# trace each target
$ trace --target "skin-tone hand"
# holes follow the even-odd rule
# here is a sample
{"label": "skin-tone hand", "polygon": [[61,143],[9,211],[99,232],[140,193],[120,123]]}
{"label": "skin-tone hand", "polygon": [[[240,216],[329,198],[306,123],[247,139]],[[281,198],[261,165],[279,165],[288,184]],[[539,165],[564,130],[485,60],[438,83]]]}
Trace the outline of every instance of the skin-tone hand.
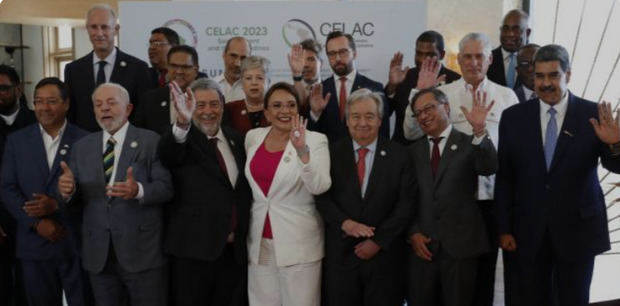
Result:
{"label": "skin-tone hand", "polygon": [[126,181],[124,182],[117,182],[110,186],[110,185],[106,186],[107,196],[112,197],[119,197],[128,200],[133,199],[137,196],[138,192],[138,185],[133,175],[133,167],[127,168]]}
{"label": "skin-tone hand", "polygon": [[188,129],[194,112],[196,107],[196,103],[195,98],[193,93],[189,87],[187,87],[185,93],[184,93],[175,81],[169,82],[170,91],[172,94],[172,103],[177,113],[176,125],[184,129]]}
{"label": "skin-tone hand", "polygon": [[486,126],[486,118],[488,113],[493,106],[495,102],[493,99],[487,106],[487,92],[475,92],[472,88],[470,92],[472,96],[472,108],[470,112],[465,106],[460,106],[460,108],[464,114],[467,120],[472,127],[474,135],[478,137],[484,135]]}
{"label": "skin-tone hand", "polygon": [[59,192],[64,199],[69,198],[73,193],[75,189],[75,181],[74,176],[72,172],[68,166],[65,161],[60,161],[60,165],[63,172],[59,178],[58,185]]}
{"label": "skin-tone hand", "polygon": [[44,194],[33,193],[33,198],[35,199],[25,202],[23,208],[28,215],[32,217],[42,217],[48,215],[52,213],[58,209],[58,204],[56,200]]}
{"label": "skin-tone hand", "polygon": [[297,77],[302,76],[304,66],[305,62],[303,49],[300,44],[294,44],[291,49],[291,53],[287,55],[288,59],[289,66],[293,77]]}
{"label": "skin-tone hand", "polygon": [[[295,149],[298,153],[305,150],[306,143],[305,139],[305,135],[307,123],[307,119],[304,119],[301,115],[296,115],[292,122],[292,126],[289,137],[292,144]],[[309,152],[305,152],[304,154],[300,156],[301,161],[306,165],[310,159]]]}
{"label": "skin-tone hand", "polygon": [[609,145],[614,144],[620,142],[620,128],[618,120],[620,116],[620,111],[617,111],[616,118],[613,118],[613,114],[610,103],[603,101],[598,105],[598,120],[595,118],[590,118],[590,121],[594,129],[596,134],[601,141]]}
{"label": "skin-tone hand", "polygon": [[503,250],[512,252],[516,251],[517,246],[516,241],[513,235],[507,234],[501,234],[499,238],[499,244],[500,246]]}
{"label": "skin-tone hand", "polygon": [[369,238],[374,236],[375,227],[371,227],[361,223],[359,223],[350,219],[347,219],[342,223],[341,228],[347,236],[351,236],[357,238],[364,237]]}
{"label": "skin-tone hand", "polygon": [[7,235],[4,231],[1,225],[0,228],[0,245],[4,244],[5,240],[6,242]]}
{"label": "skin-tone hand", "polygon": [[373,241],[371,239],[367,239],[357,244],[354,248],[354,252],[358,258],[365,260],[368,260],[374,257],[379,251],[381,247]]}
{"label": "skin-tone hand", "polygon": [[45,218],[38,221],[36,226],[36,230],[39,235],[43,237],[52,242],[58,241],[60,239],[64,236],[64,231],[62,226],[56,222],[50,219]]}
{"label": "skin-tone hand", "polygon": [[437,57],[428,57],[423,60],[422,64],[419,68],[418,80],[415,88],[419,90],[434,87],[446,80],[446,74],[439,76],[439,72],[441,69],[441,65]]}
{"label": "skin-tone hand", "polygon": [[420,258],[428,261],[432,261],[433,254],[429,251],[426,245],[431,242],[431,239],[423,234],[419,233],[414,233],[410,238],[410,242],[411,242],[414,253]]}
{"label": "skin-tone hand", "polygon": [[400,52],[396,52],[390,62],[389,73],[389,80],[386,88],[388,94],[392,94],[398,85],[403,82],[410,68],[408,65],[403,70],[402,65],[404,55]]}
{"label": "skin-tone hand", "polygon": [[331,93],[328,93],[324,96],[322,96],[322,84],[315,84],[312,88],[310,95],[310,104],[311,110],[316,116],[320,116],[320,115],[327,105],[331,96]]}

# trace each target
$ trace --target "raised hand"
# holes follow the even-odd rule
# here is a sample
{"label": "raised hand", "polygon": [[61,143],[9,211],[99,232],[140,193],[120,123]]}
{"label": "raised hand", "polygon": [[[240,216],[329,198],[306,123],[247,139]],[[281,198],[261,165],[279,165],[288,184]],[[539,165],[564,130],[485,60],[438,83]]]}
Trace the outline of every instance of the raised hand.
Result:
{"label": "raised hand", "polygon": [[34,199],[29,201],[25,202],[23,208],[28,215],[32,217],[42,217],[48,215],[52,213],[58,209],[58,204],[56,200],[52,198],[45,194],[34,193],[33,195]]}
{"label": "raised hand", "polygon": [[192,117],[196,107],[196,103],[194,95],[190,88],[186,88],[186,92],[184,93],[175,81],[169,83],[170,90],[172,97],[172,103],[177,113],[177,123],[179,126],[184,128],[189,127]]}
{"label": "raised hand", "polygon": [[61,196],[65,199],[69,198],[73,193],[75,189],[75,179],[73,174],[71,170],[68,166],[65,161],[60,161],[60,165],[63,172],[59,178],[58,185],[59,192]]}
{"label": "raised hand", "polygon": [[464,114],[467,120],[471,125],[475,136],[480,136],[484,134],[486,126],[486,118],[488,113],[493,106],[495,102],[493,99],[487,106],[487,93],[478,91],[476,93],[473,89],[469,89],[472,96],[472,108],[470,112],[466,107],[461,105],[460,108]]}
{"label": "raised hand", "polygon": [[131,199],[135,199],[138,193],[138,185],[133,175],[133,167],[128,167],[126,174],[126,181],[122,182],[117,182],[112,185],[106,186],[107,196],[112,197],[119,197],[127,200]]}
{"label": "raised hand", "polygon": [[287,55],[289,66],[291,70],[293,77],[302,76],[304,66],[305,62],[304,56],[304,52],[301,44],[294,44],[291,49],[291,53]]}
{"label": "raised hand", "polygon": [[298,114],[293,118],[292,123],[292,127],[290,133],[290,140],[293,146],[297,152],[304,150],[306,145],[305,139],[305,135],[307,123],[307,119],[304,118]]}
{"label": "raised hand", "polygon": [[616,119],[613,118],[613,113],[611,109],[611,104],[607,102],[603,101],[598,105],[598,120],[594,118],[590,118],[590,121],[594,129],[596,134],[601,141],[609,145],[614,144],[620,142],[620,127],[618,122],[619,118],[619,113],[617,110]]}
{"label": "raised hand", "polygon": [[310,104],[311,110],[316,116],[320,116],[320,115],[327,105],[331,96],[331,93],[327,93],[323,98],[322,93],[322,84],[318,83],[320,84],[315,84],[312,88],[310,95]]}
{"label": "raised hand", "polygon": [[414,253],[420,258],[431,262],[433,254],[429,250],[426,245],[431,242],[431,238],[428,237],[420,233],[416,233],[411,236],[410,240]]}
{"label": "raised hand", "polygon": [[389,94],[393,93],[395,89],[399,84],[403,82],[410,68],[408,65],[403,70],[402,65],[404,55],[400,52],[396,52],[390,62],[389,73],[389,80],[387,85],[388,93]]}
{"label": "raised hand", "polygon": [[419,67],[418,81],[417,82],[416,89],[420,90],[423,89],[434,87],[445,81],[446,74],[439,76],[439,72],[441,69],[441,64],[437,57],[428,57],[423,60],[421,67]]}

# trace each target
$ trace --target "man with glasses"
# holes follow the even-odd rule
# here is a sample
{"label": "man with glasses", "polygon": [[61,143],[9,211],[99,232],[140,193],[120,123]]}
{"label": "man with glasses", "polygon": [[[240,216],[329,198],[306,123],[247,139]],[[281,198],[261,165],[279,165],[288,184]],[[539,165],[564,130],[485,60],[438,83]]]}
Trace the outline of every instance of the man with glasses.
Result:
{"label": "man with glasses", "polygon": [[502,25],[500,28],[500,46],[492,51],[493,61],[488,70],[487,75],[490,80],[501,85],[511,88],[516,88],[519,84],[519,79],[517,78],[515,69],[517,63],[516,54],[522,46],[527,43],[531,30],[528,26],[529,16],[526,12],[517,9],[509,11],[505,16]]}
{"label": "man with glasses", "polygon": [[148,129],[156,132],[161,135],[170,128],[170,125],[176,121],[177,114],[174,108],[170,106],[171,101],[171,92],[170,87],[174,82],[184,93],[189,84],[198,77],[198,54],[194,48],[186,45],[180,45],[171,48],[167,56],[167,77],[170,82],[167,87],[152,89],[141,96],[140,102],[134,118],[134,122],[136,126]]}
{"label": "man with glasses", "polygon": [[540,47],[538,44],[527,44],[520,49],[517,56],[518,63],[516,69],[520,86],[516,87],[514,90],[520,102],[524,102],[537,97],[534,90],[534,67],[533,63],[535,54]]}
{"label": "man with glasses", "polygon": [[148,55],[151,66],[149,70],[154,87],[160,88],[167,86],[167,54],[172,47],[179,45],[179,35],[173,30],[166,27],[158,27],[151,31],[151,35],[148,44]]}
{"label": "man with glasses", "polygon": [[[326,38],[326,53],[334,75],[324,81],[313,89],[310,96],[310,119],[308,123],[308,129],[325,134],[331,142],[349,134],[345,121],[345,109],[347,97],[357,89],[364,88],[383,94],[383,85],[359,73],[356,69],[354,62],[357,56],[355,43],[352,36],[339,31],[333,31]],[[390,109],[388,103],[383,102],[384,114],[380,130],[382,136],[389,138],[389,121]]]}

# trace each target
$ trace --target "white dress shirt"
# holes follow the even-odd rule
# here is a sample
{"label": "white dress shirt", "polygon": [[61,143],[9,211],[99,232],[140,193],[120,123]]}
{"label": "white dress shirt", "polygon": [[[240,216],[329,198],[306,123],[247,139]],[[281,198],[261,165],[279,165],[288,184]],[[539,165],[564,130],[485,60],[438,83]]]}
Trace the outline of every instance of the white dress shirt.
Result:
{"label": "white dress shirt", "polygon": [[[361,190],[362,197],[364,197],[367,187],[369,178],[372,168],[374,161],[374,157],[376,150],[377,143],[377,139],[373,140],[375,141],[364,147],[370,150],[366,153],[365,160],[365,167],[363,183]],[[363,147],[353,140],[353,147],[355,155],[355,160],[357,165],[359,158],[358,148],[359,149]]]}
{"label": "white dress shirt", "polygon": [[523,85],[521,85],[522,89],[523,90],[526,101],[534,98],[534,96],[532,96],[536,93],[532,90]]}
{"label": "white dress shirt", "polygon": [[245,99],[245,94],[242,87],[241,79],[237,80],[232,86],[226,79],[223,73],[213,78],[213,80],[217,82],[222,90],[226,103],[234,101],[241,100]]}
{"label": "white dress shirt", "polygon": [[117,49],[115,48],[114,47],[112,51],[105,59],[101,59],[97,57],[96,53],[93,52],[93,61],[94,80],[97,80],[97,76],[99,69],[99,61],[104,61],[107,63],[104,67],[104,71],[105,77],[106,82],[109,82],[112,73],[116,58],[117,53]]}
{"label": "white dress shirt", "polygon": [[20,110],[19,101],[16,102],[17,106],[17,110],[12,114],[7,116],[0,114],[0,118],[2,118],[7,126],[9,126],[13,125],[14,121],[15,121],[18,114]]}
{"label": "white dress shirt", "polygon": [[59,145],[63,135],[66,128],[67,122],[66,119],[55,138],[47,133],[47,131],[39,124],[40,129],[45,149],[47,158],[48,168],[51,170],[55,158],[58,150]]}
{"label": "white dress shirt", "polygon": [[[553,106],[556,111],[555,117],[557,126],[557,132],[558,136],[559,136],[566,113],[568,104],[568,90],[564,96],[560,101],[560,102]],[[539,99],[540,109],[540,118],[542,138],[543,147],[546,139],[546,134],[547,126],[551,116],[548,112],[552,105],[546,103]],[[574,131],[568,131],[569,133]]]}
{"label": "white dress shirt", "polygon": [[[106,149],[107,145],[107,141],[112,137],[116,142],[114,149],[114,163],[113,170],[110,181],[109,180],[108,185],[113,185],[116,177],[118,165],[122,152],[124,143],[129,125],[129,122],[126,122],[121,128],[112,135],[107,132],[108,131],[103,130],[103,145],[102,156]],[[135,199],[141,200],[144,195],[144,190],[142,184],[139,182],[137,182],[138,188],[138,192]]]}

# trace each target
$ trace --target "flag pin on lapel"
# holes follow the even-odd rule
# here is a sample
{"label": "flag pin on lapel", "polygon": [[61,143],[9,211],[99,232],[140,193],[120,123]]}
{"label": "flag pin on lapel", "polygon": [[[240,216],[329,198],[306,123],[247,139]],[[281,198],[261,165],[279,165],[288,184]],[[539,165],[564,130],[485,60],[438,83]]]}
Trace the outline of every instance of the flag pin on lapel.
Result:
{"label": "flag pin on lapel", "polygon": [[231,140],[229,141],[231,146],[234,146],[235,144],[233,140]]}
{"label": "flag pin on lapel", "polygon": [[130,147],[132,148],[136,148],[138,147],[138,143],[137,141],[133,141],[130,143]]}
{"label": "flag pin on lapel", "polygon": [[284,160],[285,164],[286,163],[290,162],[290,157],[289,156],[285,156],[283,160]]}
{"label": "flag pin on lapel", "polygon": [[383,150],[381,150],[380,153],[381,156],[386,156],[386,152]]}
{"label": "flag pin on lapel", "polygon": [[59,152],[60,155],[66,155],[67,154],[67,150],[65,149],[61,149]]}
{"label": "flag pin on lapel", "polygon": [[127,65],[128,64],[124,61],[121,61],[120,64],[121,67],[126,67]]}
{"label": "flag pin on lapel", "polygon": [[243,110],[241,110],[241,115],[245,115],[247,113],[245,109]]}
{"label": "flag pin on lapel", "polygon": [[457,151],[458,146],[455,144],[454,143],[451,147],[451,150],[455,151],[456,149]]}
{"label": "flag pin on lapel", "polygon": [[161,107],[164,107],[168,104],[167,103],[166,101],[162,101],[161,103]]}

